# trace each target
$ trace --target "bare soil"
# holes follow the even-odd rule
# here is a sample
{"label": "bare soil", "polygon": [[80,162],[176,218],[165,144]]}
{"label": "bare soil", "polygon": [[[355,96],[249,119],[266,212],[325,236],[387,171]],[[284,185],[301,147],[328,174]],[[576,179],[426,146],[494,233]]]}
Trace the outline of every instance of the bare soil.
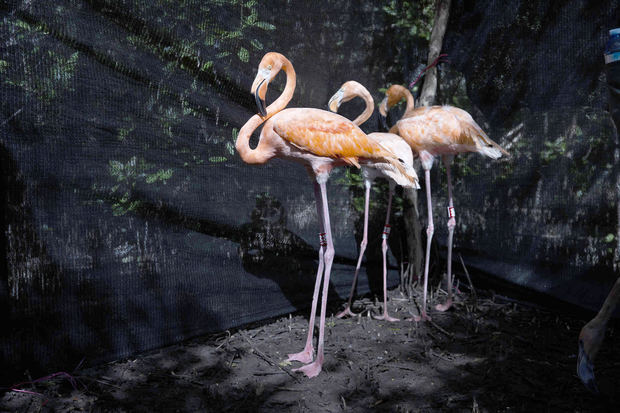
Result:
{"label": "bare soil", "polygon": [[[431,312],[433,322],[419,323],[404,321],[390,323],[371,319],[370,313],[378,314],[381,306],[367,298],[356,302],[355,309],[364,311],[363,316],[342,320],[329,317],[326,328],[326,360],[322,374],[312,380],[290,370],[300,364],[286,362],[286,354],[302,350],[307,330],[307,314],[296,314],[231,331],[199,338],[132,358],[74,372],[77,389],[60,377],[23,388],[43,395],[6,392],[0,400],[0,410],[5,411],[183,412],[205,411],[210,412],[248,411],[273,412],[453,411],[458,412],[545,412],[620,411],[620,336],[617,323],[611,325],[596,364],[596,372],[601,395],[591,395],[582,385],[575,375],[577,338],[580,328],[591,314],[572,315],[505,298],[486,291],[476,295],[460,292],[454,309],[446,313]],[[405,298],[397,290],[390,292],[390,314],[403,319],[419,313],[414,300]]]}

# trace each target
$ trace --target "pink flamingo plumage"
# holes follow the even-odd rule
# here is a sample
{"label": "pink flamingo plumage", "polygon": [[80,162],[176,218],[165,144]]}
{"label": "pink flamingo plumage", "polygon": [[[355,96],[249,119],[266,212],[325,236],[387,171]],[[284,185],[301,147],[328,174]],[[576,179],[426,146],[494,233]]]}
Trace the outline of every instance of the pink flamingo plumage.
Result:
{"label": "pink flamingo plumage", "polygon": [[494,159],[500,158],[502,154],[509,155],[503,148],[490,139],[487,135],[466,111],[450,106],[414,107],[414,99],[408,89],[399,85],[392,85],[386,92],[386,97],[380,105],[380,112],[385,117],[389,109],[404,98],[408,101],[404,116],[389,130],[405,139],[412,149],[420,158],[425,174],[428,216],[427,237],[423,294],[423,304],[420,317],[414,317],[415,321],[430,319],[426,312],[426,305],[431,239],[434,232],[432,209],[430,179],[430,172],[435,156],[441,155],[447,172],[448,190],[448,235],[447,280],[448,297],[446,302],[435,307],[439,311],[446,311],[452,306],[452,273],[451,269],[453,232],[456,224],[452,193],[450,165],[455,154],[469,152],[476,152]]}
{"label": "pink flamingo plumage", "polygon": [[[413,183],[417,177],[407,175],[407,171],[401,164],[396,156],[363,133],[359,127],[343,117],[327,111],[309,108],[296,108],[284,109],[293,96],[296,80],[295,71],[290,61],[280,53],[269,52],[262,58],[251,91],[255,97],[260,113],[252,116],[240,130],[236,143],[236,148],[242,159],[248,164],[262,164],[275,157],[284,158],[303,164],[314,182],[314,189],[321,232],[321,240],[319,252],[319,263],[314,290],[306,344],[303,350],[299,353],[289,355],[289,359],[308,364],[298,369],[309,377],[314,377],[320,373],[324,360],[324,333],[326,306],[329,281],[334,254],[327,199],[326,185],[330,172],[334,167],[344,165],[356,165],[377,162],[386,162],[391,164]],[[287,79],[284,91],[269,107],[265,108],[265,98],[268,84],[281,69],[285,71]],[[317,355],[313,362],[313,340],[314,321],[321,280],[323,284]],[[253,149],[249,146],[250,136],[264,122],[257,147]]]}
{"label": "pink flamingo plumage", "polygon": [[[345,309],[335,316],[341,318],[348,315],[355,316],[351,309],[351,304],[363,256],[367,245],[368,230],[369,199],[372,182],[376,177],[384,177],[389,179],[389,191],[388,204],[384,230],[382,235],[383,275],[383,295],[384,301],[383,314],[374,318],[393,322],[399,319],[389,316],[387,309],[387,264],[386,255],[388,247],[387,243],[390,227],[389,223],[392,199],[396,182],[405,187],[420,189],[417,181],[413,184],[395,172],[391,164],[378,162],[362,166],[362,175],[364,179],[365,193],[364,225],[363,238],[360,244],[360,250],[351,290]],[[365,110],[352,122],[359,126],[371,117],[374,107],[374,100],[366,88],[356,81],[347,81],[341,87],[332,97],[329,102],[330,111],[337,112],[339,105],[356,97],[362,98],[366,104]],[[401,159],[412,175],[417,176],[413,167],[413,155],[410,147],[400,136],[390,133],[370,133],[368,136],[376,140],[389,149]]]}

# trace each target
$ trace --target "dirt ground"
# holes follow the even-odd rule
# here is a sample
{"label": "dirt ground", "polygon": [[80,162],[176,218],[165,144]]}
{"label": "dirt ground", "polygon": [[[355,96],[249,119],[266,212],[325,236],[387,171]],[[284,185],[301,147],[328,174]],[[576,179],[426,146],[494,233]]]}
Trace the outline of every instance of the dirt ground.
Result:
{"label": "dirt ground", "polygon": [[[488,291],[477,291],[477,295],[460,292],[455,309],[443,314],[432,311],[431,323],[400,322],[388,323],[370,318],[369,313],[379,313],[379,304],[366,298],[356,302],[355,309],[364,311],[363,316],[342,320],[329,317],[326,328],[326,360],[322,374],[312,380],[290,370],[300,363],[286,363],[286,354],[302,350],[307,330],[307,314],[297,314],[214,335],[207,336],[124,360],[73,372],[77,389],[60,377],[23,388],[43,395],[6,392],[0,400],[0,410],[7,411],[177,412],[282,411],[305,412],[421,411],[490,412],[543,412],[620,411],[620,336],[617,323],[611,325],[596,364],[596,372],[601,395],[588,394],[575,375],[577,334],[589,314],[580,317],[505,298]],[[415,301],[404,298],[398,290],[393,290],[389,304],[392,315],[402,318],[418,313]],[[339,308],[335,306],[328,309],[334,314]]]}

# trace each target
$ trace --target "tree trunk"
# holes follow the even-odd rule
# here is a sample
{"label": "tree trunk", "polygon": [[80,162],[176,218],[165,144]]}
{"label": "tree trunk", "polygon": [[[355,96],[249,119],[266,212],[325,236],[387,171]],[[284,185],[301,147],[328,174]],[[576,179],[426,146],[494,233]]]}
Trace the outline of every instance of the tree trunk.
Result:
{"label": "tree trunk", "polygon": [[[409,264],[401,277],[401,289],[410,296],[412,291],[414,281],[421,277],[423,264],[422,234],[422,228],[418,205],[418,190],[404,189],[405,207],[404,215],[407,232],[408,256]],[[448,22],[451,0],[437,0],[434,22],[429,44],[428,65],[432,64],[438,57],[441,51],[444,37]],[[426,73],[420,99],[420,106],[431,106],[434,102],[437,92],[437,69],[434,65]]]}
{"label": "tree trunk", "polygon": [[[437,0],[434,22],[429,44],[428,65],[432,64],[439,56],[442,48],[444,35],[446,31],[449,15],[451,0]],[[433,105],[436,96],[437,88],[437,68],[433,65],[426,73],[422,90],[420,97],[420,106],[429,106]]]}
{"label": "tree trunk", "polygon": [[620,162],[620,139],[619,135],[620,127],[620,62],[606,64],[605,68],[609,94],[609,109],[612,121],[615,145],[614,152],[614,172],[616,180],[616,211],[617,215],[616,232],[616,246],[613,259],[613,267],[616,272],[620,267]]}

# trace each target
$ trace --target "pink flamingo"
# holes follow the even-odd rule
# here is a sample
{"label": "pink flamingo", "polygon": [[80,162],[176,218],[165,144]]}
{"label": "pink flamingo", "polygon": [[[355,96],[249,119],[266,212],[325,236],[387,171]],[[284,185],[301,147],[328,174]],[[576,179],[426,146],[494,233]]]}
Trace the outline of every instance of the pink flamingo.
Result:
{"label": "pink flamingo", "polygon": [[[356,165],[377,162],[387,162],[394,166],[407,179],[414,183],[416,177],[409,174],[397,157],[365,134],[354,124],[342,116],[327,111],[308,108],[298,108],[284,109],[293,96],[296,82],[295,71],[290,61],[280,53],[269,52],[263,57],[259,65],[257,75],[252,85],[251,91],[255,97],[260,113],[252,116],[240,130],[236,143],[236,148],[243,160],[250,164],[262,164],[275,157],[284,158],[303,164],[314,182],[314,189],[321,232],[320,237],[319,262],[314,291],[306,345],[301,352],[289,355],[289,360],[296,360],[308,364],[298,369],[309,377],[314,377],[320,373],[324,360],[324,334],[325,318],[329,280],[334,254],[327,199],[326,185],[330,172],[334,167],[344,165]],[[282,68],[286,74],[287,80],[284,91],[272,104],[265,108],[265,100],[268,84]],[[313,340],[314,321],[321,279],[323,284],[317,355],[313,362]],[[253,149],[249,146],[250,136],[264,122],[257,147]]]}
{"label": "pink flamingo", "polygon": [[[390,230],[389,223],[392,199],[396,183],[405,187],[420,189],[419,185],[403,178],[389,163],[379,162],[362,166],[362,172],[365,188],[365,201],[363,238],[360,244],[360,251],[349,297],[345,309],[335,316],[341,318],[348,315],[355,316],[351,309],[352,300],[363,256],[367,245],[368,230],[369,199],[372,182],[379,177],[389,178],[389,191],[388,204],[384,230],[382,235],[383,273],[383,294],[384,302],[382,315],[374,318],[394,322],[400,319],[389,316],[387,308],[387,264],[386,255],[388,246],[387,241]],[[366,88],[356,81],[347,81],[341,87],[332,97],[329,102],[329,109],[336,113],[341,103],[346,102],[356,97],[362,98],[366,104],[366,109],[352,122],[359,126],[369,119],[374,109],[374,100]],[[399,157],[411,172],[411,174],[417,176],[413,167],[413,155],[407,142],[397,135],[389,133],[372,133],[367,135],[379,142]]]}
{"label": "pink flamingo", "polygon": [[431,239],[434,232],[432,209],[430,179],[430,172],[435,156],[441,155],[447,172],[448,190],[448,235],[447,280],[448,298],[444,304],[439,304],[434,308],[439,311],[446,311],[452,306],[452,273],[451,269],[453,232],[456,224],[452,193],[450,165],[455,154],[469,152],[477,152],[496,160],[503,154],[509,156],[508,152],[491,140],[467,112],[461,109],[449,106],[436,106],[415,108],[413,96],[405,87],[398,85],[392,85],[386,92],[386,97],[382,102],[379,109],[382,116],[386,116],[389,109],[404,98],[408,101],[403,117],[389,130],[405,139],[412,149],[420,158],[425,174],[428,218],[423,295],[423,304],[420,316],[413,317],[415,321],[431,319],[426,312],[426,305]]}
{"label": "pink flamingo", "polygon": [[578,343],[579,349],[577,369],[577,374],[586,387],[592,392],[597,393],[598,391],[595,380],[593,363],[603,341],[607,324],[617,305],[620,300],[620,277],[615,283],[596,316],[584,326],[580,332]]}

